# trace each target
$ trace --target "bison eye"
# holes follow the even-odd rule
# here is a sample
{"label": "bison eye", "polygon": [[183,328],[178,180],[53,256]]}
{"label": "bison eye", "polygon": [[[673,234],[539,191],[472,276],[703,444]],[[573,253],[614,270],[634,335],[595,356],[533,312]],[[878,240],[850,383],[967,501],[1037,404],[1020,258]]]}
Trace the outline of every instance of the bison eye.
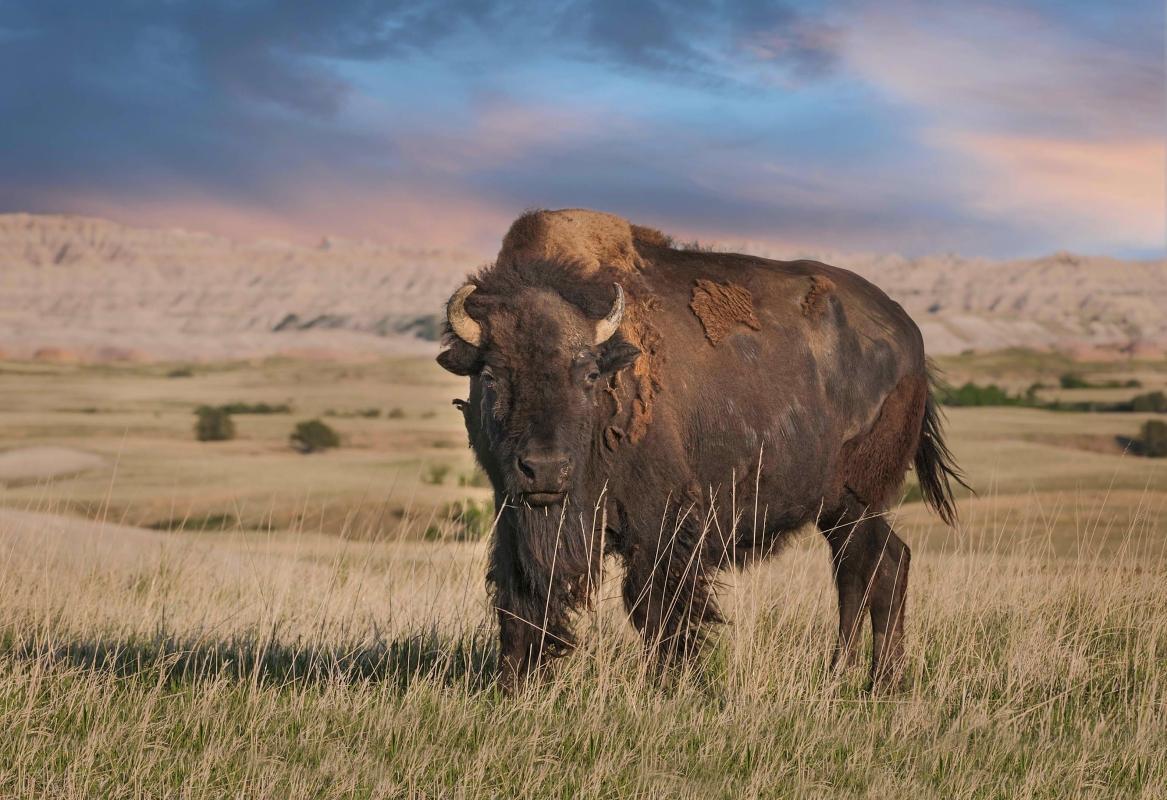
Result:
{"label": "bison eye", "polygon": [[592,370],[587,374],[585,379],[588,384],[593,384],[600,379],[600,373],[596,370]]}

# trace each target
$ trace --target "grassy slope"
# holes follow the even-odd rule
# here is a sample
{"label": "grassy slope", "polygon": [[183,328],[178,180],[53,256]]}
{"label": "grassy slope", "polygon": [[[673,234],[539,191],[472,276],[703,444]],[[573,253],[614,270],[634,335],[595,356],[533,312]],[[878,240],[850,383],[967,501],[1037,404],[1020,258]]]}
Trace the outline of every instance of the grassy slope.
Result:
{"label": "grassy slope", "polygon": [[[475,472],[457,410],[449,402],[466,388],[429,362],[417,359],[346,365],[276,361],[195,369],[190,378],[166,378],[167,367],[70,367],[17,364],[0,365],[0,450],[51,442],[97,452],[107,459],[107,468],[56,482],[50,494],[55,507],[144,526],[176,519],[227,518],[246,528],[282,528],[302,524],[329,532],[365,536],[419,533],[432,509],[466,496],[485,497],[486,490],[458,487],[458,480]],[[292,415],[236,415],[236,441],[201,444],[193,440],[194,407],[231,401],[289,403]],[[329,409],[350,412],[370,408],[381,409],[381,418],[326,418],[342,434],[344,448],[305,458],[288,447],[288,437],[296,421],[319,416]],[[0,490],[0,504],[18,508],[34,507],[45,501],[45,487],[33,484]],[[442,486],[422,480],[435,464],[450,468]],[[386,418],[392,409],[401,409],[403,418]]]}
{"label": "grassy slope", "polygon": [[[86,367],[0,363],[0,450],[40,444],[67,445],[104,455],[106,467],[55,482],[50,491],[36,483],[0,488],[0,506],[32,509],[50,500],[56,509],[140,525],[155,525],[172,520],[215,521],[215,526],[261,529],[298,527],[365,538],[420,536],[434,511],[464,497],[485,498],[488,490],[458,484],[475,473],[459,415],[449,401],[465,394],[465,382],[444,373],[428,360],[405,359],[346,365],[271,360],[262,363],[196,367],[191,378],[168,378],[166,366]],[[1041,496],[1040,507],[1064,502],[1068,492],[1080,503],[1117,491],[1149,494],[1152,509],[1167,495],[1167,464],[1123,457],[1116,436],[1134,436],[1146,415],[1049,413],[1027,409],[950,409],[950,438],[977,491],[992,495],[994,509],[1006,498]],[[1021,383],[1069,369],[1057,360],[1038,370],[1032,354],[1018,352],[950,358],[942,364],[952,378]],[[191,433],[196,405],[233,401],[290,403],[293,415],[236,416],[237,441],[197,444]],[[329,418],[346,441],[342,449],[305,458],[288,447],[287,436],[296,421],[334,410],[351,412],[368,408],[381,409],[381,419]],[[1167,377],[1156,364],[1140,363],[1123,372],[1113,364],[1077,368],[1090,379],[1140,377],[1146,387],[1126,394],[1164,387]],[[433,466],[450,468],[441,486],[424,480]],[[1110,507],[1123,515],[1142,501],[1112,503]],[[1073,400],[1097,393],[1095,389],[1060,393]],[[404,418],[387,419],[390,409],[400,409]],[[923,510],[911,519],[927,524]]]}
{"label": "grassy slope", "polygon": [[[45,486],[6,489],[0,513],[0,796],[378,797],[383,796],[653,796],[1158,797],[1167,780],[1167,475],[1162,464],[1071,447],[1074,435],[1113,436],[1134,425],[1132,415],[1055,414],[1019,409],[957,409],[950,415],[953,446],[983,496],[962,501],[966,525],[958,534],[941,529],[914,503],[902,507],[896,523],[915,550],[909,612],[909,690],[896,697],[875,700],[861,693],[862,675],[831,679],[824,670],[833,628],[833,593],[824,545],[808,535],[775,562],[727,579],[725,603],[733,624],[720,631],[699,672],[662,687],[646,678],[612,582],[587,627],[586,647],[545,684],[518,699],[502,700],[488,685],[494,654],[480,545],[414,543],[400,524],[386,541],[352,541],[319,534],[334,522],[289,515],[290,531],[165,534],[53,515],[79,504],[93,512],[108,498],[112,518],[169,514],[168,502],[207,510],[253,502],[268,514],[318,498],[344,506],[384,487],[386,463],[421,465],[437,457],[469,470],[449,400],[460,388],[427,365],[407,362],[341,367],[283,363],[209,370],[187,379],[166,379],[159,369],[34,368],[34,375],[1,373],[0,448],[31,442],[68,444],[116,457],[119,466]],[[353,447],[306,459],[283,448],[292,422],[326,409],[406,408],[406,420],[336,420]],[[292,402],[303,414],[240,418],[241,441],[219,446],[190,442],[191,405],[229,400]],[[475,490],[429,486],[402,467],[393,493],[420,508]]]}
{"label": "grassy slope", "polygon": [[[99,534],[59,529],[53,518],[0,515],[7,530],[0,580],[6,599],[0,655],[0,795],[68,797],[166,795],[300,797],[459,796],[840,796],[983,797],[1156,796],[1167,780],[1167,582],[1162,557],[1093,559],[1014,554],[1011,548],[941,553],[917,546],[910,608],[909,689],[899,696],[874,700],[862,694],[860,674],[833,681],[824,667],[832,630],[833,595],[824,548],[812,537],[768,566],[731,578],[724,596],[734,624],[720,632],[700,673],[661,687],[645,677],[611,582],[598,615],[586,619],[587,646],[546,683],[514,700],[501,699],[487,683],[494,656],[481,582],[482,545],[342,542],[317,536],[234,534],[212,537],[107,528]],[[971,541],[1005,540],[1008,531],[971,531]]]}

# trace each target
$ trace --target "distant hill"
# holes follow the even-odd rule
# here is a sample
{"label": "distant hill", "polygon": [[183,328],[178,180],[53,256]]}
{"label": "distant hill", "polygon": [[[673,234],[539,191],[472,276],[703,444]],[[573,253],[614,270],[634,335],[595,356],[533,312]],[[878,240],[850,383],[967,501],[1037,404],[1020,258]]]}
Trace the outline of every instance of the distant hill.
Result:
{"label": "distant hill", "polygon": [[[327,357],[435,351],[433,341],[443,301],[464,276],[484,260],[483,255],[327,239],[315,248],[276,242],[244,242],[179,230],[142,229],[84,217],[13,214],[0,216],[0,356],[54,360],[216,360],[280,354]],[[1061,253],[1033,260],[997,262],[951,256],[909,259],[898,256],[819,256],[870,277],[909,310],[922,327],[929,350],[937,354],[1018,346],[1059,349],[1083,356],[1156,355],[1167,345],[1167,261],[1137,262]],[[801,255],[748,244],[733,248],[777,259]]]}
{"label": "distant hill", "polygon": [[232,359],[276,354],[307,355],[398,353],[435,348],[415,334],[434,335],[433,317],[450,291],[481,260],[461,252],[399,248],[371,243],[326,239],[314,248],[278,242],[243,242],[180,230],[140,229],[93,218],[16,214],[0,216],[0,348],[10,356],[94,360],[153,359]]}

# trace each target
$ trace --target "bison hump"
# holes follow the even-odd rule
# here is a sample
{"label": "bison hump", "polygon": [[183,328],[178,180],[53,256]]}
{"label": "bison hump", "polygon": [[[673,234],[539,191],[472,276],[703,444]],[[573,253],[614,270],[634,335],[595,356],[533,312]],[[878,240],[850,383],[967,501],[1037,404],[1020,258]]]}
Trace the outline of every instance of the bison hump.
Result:
{"label": "bison hump", "polygon": [[602,266],[635,273],[644,267],[635,245],[636,238],[644,238],[645,231],[660,236],[657,232],[631,225],[627,220],[612,214],[584,209],[564,209],[555,211],[542,210],[525,213],[514,222],[504,238],[497,260],[501,266],[534,261],[548,261],[576,264],[588,271],[597,270]]}

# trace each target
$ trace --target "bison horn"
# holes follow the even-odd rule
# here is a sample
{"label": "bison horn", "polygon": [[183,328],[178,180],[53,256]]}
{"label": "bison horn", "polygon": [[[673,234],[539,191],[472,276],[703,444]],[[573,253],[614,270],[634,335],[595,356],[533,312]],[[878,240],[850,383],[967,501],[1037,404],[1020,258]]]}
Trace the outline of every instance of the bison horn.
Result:
{"label": "bison horn", "polygon": [[468,315],[464,307],[465,300],[477,287],[473,284],[466,284],[454,293],[447,304],[447,317],[452,330],[462,340],[475,347],[480,347],[482,343],[482,330],[480,325]]}
{"label": "bison horn", "polygon": [[617,330],[621,322],[625,307],[624,294],[620,283],[614,284],[616,296],[614,303],[607,316],[596,324],[594,344],[598,345],[608,340]]}

